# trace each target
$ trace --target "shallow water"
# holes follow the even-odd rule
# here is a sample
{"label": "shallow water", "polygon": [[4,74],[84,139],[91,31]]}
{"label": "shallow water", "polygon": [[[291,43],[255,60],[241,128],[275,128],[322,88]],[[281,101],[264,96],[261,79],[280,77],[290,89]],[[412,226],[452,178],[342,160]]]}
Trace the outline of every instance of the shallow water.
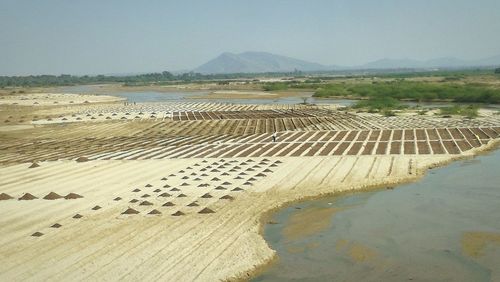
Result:
{"label": "shallow water", "polygon": [[[271,223],[265,226],[265,239],[278,254],[278,261],[253,281],[428,281],[500,281],[500,149],[493,153],[470,160],[456,162],[446,167],[432,170],[420,182],[400,186],[392,190],[356,194],[301,203],[281,210],[274,215]],[[315,225],[311,223],[326,220],[328,224]],[[304,219],[301,226],[297,218]],[[333,209],[330,214],[325,209]]]}
{"label": "shallow water", "polygon": [[[145,102],[215,102],[241,104],[298,104],[303,102],[302,97],[281,97],[274,99],[261,99],[257,98],[253,99],[239,99],[235,98],[227,99],[219,99],[209,98],[208,94],[212,91],[182,91],[177,91],[160,92],[156,91],[133,91],[113,92],[105,95],[111,95],[126,98],[128,102],[134,102],[138,103]],[[349,106],[355,103],[357,100],[339,99],[316,99],[312,96],[313,92],[305,92],[300,96],[308,97],[308,103],[321,104],[338,104],[344,106]],[[78,86],[61,87],[57,90],[63,93],[74,93],[90,94],[95,93],[98,86],[90,85],[82,85]],[[206,96],[206,99],[201,98],[191,99],[193,96],[200,97]]]}

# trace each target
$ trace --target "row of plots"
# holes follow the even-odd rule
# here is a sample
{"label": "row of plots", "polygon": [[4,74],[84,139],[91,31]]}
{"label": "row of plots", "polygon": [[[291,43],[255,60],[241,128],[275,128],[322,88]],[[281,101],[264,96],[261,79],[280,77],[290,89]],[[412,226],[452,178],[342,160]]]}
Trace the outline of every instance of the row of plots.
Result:
{"label": "row of plots", "polygon": [[131,150],[126,152],[108,153],[94,156],[93,158],[102,159],[151,159],[174,158],[265,157],[281,157],[348,155],[379,155],[412,154],[458,154],[483,145],[499,137],[500,128],[458,128],[448,129],[387,130],[322,131],[296,132],[286,132],[278,134],[276,142],[274,142],[270,134],[257,134],[236,138],[226,135],[214,136],[204,139],[198,139],[194,137],[174,146],[173,144],[152,145],[150,149]]}

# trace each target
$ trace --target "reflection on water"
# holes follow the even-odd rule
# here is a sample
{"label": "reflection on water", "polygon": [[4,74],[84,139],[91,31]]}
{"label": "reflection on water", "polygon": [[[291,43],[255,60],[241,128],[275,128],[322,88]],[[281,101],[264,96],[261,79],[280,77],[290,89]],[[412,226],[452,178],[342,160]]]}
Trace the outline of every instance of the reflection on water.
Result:
{"label": "reflection on water", "polygon": [[[277,251],[279,257],[278,262],[260,276],[256,277],[254,281],[404,281],[500,281],[500,176],[497,171],[500,161],[500,149],[491,154],[471,160],[461,161],[446,167],[434,170],[419,182],[402,186],[397,189],[351,195],[297,204],[277,212],[271,220],[278,223],[265,226],[265,237],[271,247]],[[299,229],[295,218],[300,218],[300,213],[307,213],[307,220],[315,220],[314,211],[321,211],[316,217],[327,217],[332,223],[311,233]],[[308,236],[291,236],[285,232],[291,223],[297,231]],[[311,223],[301,226],[307,230]],[[324,209],[333,209],[330,215]]]}

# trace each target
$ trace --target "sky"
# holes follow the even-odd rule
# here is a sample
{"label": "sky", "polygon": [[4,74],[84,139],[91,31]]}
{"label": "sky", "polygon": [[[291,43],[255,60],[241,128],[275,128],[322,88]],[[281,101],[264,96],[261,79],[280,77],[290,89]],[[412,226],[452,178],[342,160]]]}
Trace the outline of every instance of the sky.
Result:
{"label": "sky", "polygon": [[81,0],[0,0],[0,75],[59,74],[119,74],[164,71],[190,70],[225,52],[264,51],[327,65],[353,66],[384,58],[409,58],[423,60],[441,57],[455,57],[470,60],[500,55],[500,0],[494,0],[321,0],[247,0],[181,0],[177,1]]}

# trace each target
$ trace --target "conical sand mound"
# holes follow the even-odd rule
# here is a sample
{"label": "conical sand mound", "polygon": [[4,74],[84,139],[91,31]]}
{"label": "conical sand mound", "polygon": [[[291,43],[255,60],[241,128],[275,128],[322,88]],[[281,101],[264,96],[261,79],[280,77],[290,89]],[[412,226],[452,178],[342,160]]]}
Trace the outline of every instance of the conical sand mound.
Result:
{"label": "conical sand mound", "polygon": [[183,212],[179,211],[175,212],[177,213],[172,214],[172,216],[180,216],[185,215]]}
{"label": "conical sand mound", "polygon": [[54,200],[62,198],[62,196],[54,192],[50,192],[50,193],[46,195],[43,199],[48,200]]}
{"label": "conical sand mound", "polygon": [[231,190],[232,191],[242,191],[244,190],[238,187]]}
{"label": "conical sand mound", "polygon": [[0,200],[9,200],[14,198],[9,195],[5,193],[1,193],[0,196]]}
{"label": "conical sand mound", "polygon": [[219,199],[233,200],[234,200],[234,197],[233,197],[229,195],[224,195],[226,196],[223,196]]}
{"label": "conical sand mound", "polygon": [[36,232],[31,235],[31,236],[35,237],[39,237],[44,235],[44,234],[40,232]]}
{"label": "conical sand mound", "polygon": [[28,167],[31,168],[35,168],[41,166],[35,162],[34,162]]}
{"label": "conical sand mound", "polygon": [[74,219],[78,219],[84,217],[82,215],[78,214],[77,214],[73,216]]}
{"label": "conical sand mound", "polygon": [[187,205],[187,206],[191,207],[198,206],[200,206],[195,202],[193,202]]}
{"label": "conical sand mound", "polygon": [[77,157],[76,162],[86,162],[90,160],[86,157],[82,156],[78,158]]}
{"label": "conical sand mound", "polygon": [[140,206],[147,206],[154,205],[152,203],[147,201],[144,201],[140,203]]}
{"label": "conical sand mound", "polygon": [[119,201],[123,199],[121,197],[117,197],[113,200],[115,201]]}
{"label": "conical sand mound", "polygon": [[168,207],[169,206],[173,206],[175,205],[171,202],[167,202],[162,205],[163,206]]}
{"label": "conical sand mound", "polygon": [[123,214],[136,214],[140,213],[138,211],[131,208],[129,208],[122,213]]}
{"label": "conical sand mound", "polygon": [[25,193],[23,196],[18,199],[19,200],[33,200],[38,198],[29,193]]}
{"label": "conical sand mound", "polygon": [[67,199],[75,199],[82,198],[84,197],[80,195],[75,193],[71,193],[67,194],[64,198]]}
{"label": "conical sand mound", "polygon": [[101,207],[97,205],[93,207],[92,210],[97,210],[101,209]]}
{"label": "conical sand mound", "polygon": [[161,212],[155,209],[153,209],[153,210],[148,213],[148,214],[153,215],[157,215],[161,214]]}
{"label": "conical sand mound", "polygon": [[170,194],[165,192],[165,193],[160,194],[159,197],[170,197],[171,195]]}
{"label": "conical sand mound", "polygon": [[212,196],[208,193],[207,193],[203,195],[202,194],[201,198],[212,198]]}
{"label": "conical sand mound", "polygon": [[60,228],[62,225],[58,223],[56,223],[52,225],[51,228]]}
{"label": "conical sand mound", "polygon": [[215,213],[214,211],[208,208],[205,208],[201,210],[197,213],[204,214]]}

